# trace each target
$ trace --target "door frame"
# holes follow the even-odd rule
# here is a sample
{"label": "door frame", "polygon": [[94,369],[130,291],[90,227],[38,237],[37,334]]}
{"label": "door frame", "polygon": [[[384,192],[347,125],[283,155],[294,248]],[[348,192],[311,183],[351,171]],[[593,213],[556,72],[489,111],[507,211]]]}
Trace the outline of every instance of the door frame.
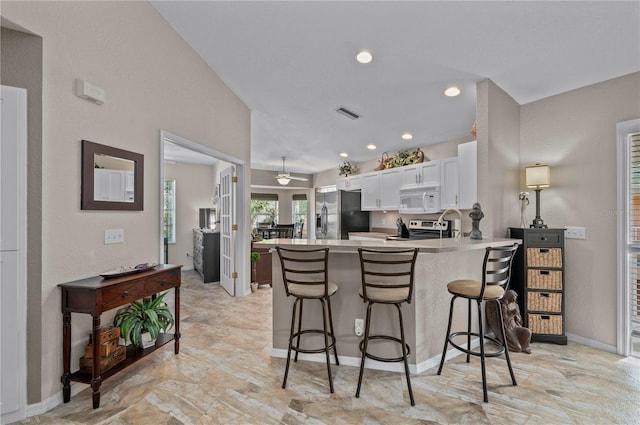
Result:
{"label": "door frame", "polygon": [[626,230],[629,208],[627,196],[628,192],[628,182],[629,170],[627,152],[627,140],[629,134],[640,132],[640,118],[616,123],[617,143],[617,244],[617,339],[616,345],[617,354],[625,356],[630,355],[630,311],[629,282],[627,252],[628,243]]}
{"label": "door frame", "polygon": [[161,129],[160,134],[160,175],[158,187],[159,191],[159,264],[164,262],[163,218],[163,208],[164,152],[164,142],[169,142],[180,146],[221,160],[235,165],[238,179],[234,201],[235,205],[235,221],[238,226],[236,233],[235,260],[236,270],[238,277],[235,282],[235,296],[245,296],[251,293],[250,286],[250,275],[249,256],[242,254],[250,252],[249,212],[247,207],[249,194],[250,172],[247,163],[243,160],[219,151],[208,146],[203,145]]}

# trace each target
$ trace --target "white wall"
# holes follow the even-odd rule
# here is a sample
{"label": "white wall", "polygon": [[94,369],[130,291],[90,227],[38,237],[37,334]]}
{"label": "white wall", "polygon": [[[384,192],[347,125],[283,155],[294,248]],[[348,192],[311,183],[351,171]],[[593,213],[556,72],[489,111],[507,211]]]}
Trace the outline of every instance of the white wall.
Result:
{"label": "white wall", "polygon": [[164,164],[164,180],[176,180],[176,244],[169,244],[169,262],[173,264],[182,264],[185,270],[193,269],[193,229],[199,227],[199,208],[213,208],[212,200],[214,188],[215,175],[213,166],[186,164]]}
{"label": "white wall", "polygon": [[[42,335],[42,359],[41,400],[60,392],[62,321],[60,310],[60,294],[57,284],[93,275],[123,265],[158,260],[160,203],[159,182],[159,131],[164,129],[250,163],[250,111],[156,12],[147,2],[22,2],[2,1],[2,17],[43,38],[43,107],[42,252],[42,329],[28,329]],[[143,154],[145,162],[144,212],[80,211],[80,139],[85,139]],[[106,102],[99,106],[80,99],[73,94],[74,78],[84,79],[104,89],[106,93]],[[73,323],[72,363],[77,364],[90,327],[90,319],[76,316]],[[104,229],[124,228],[125,244],[104,245]]]}
{"label": "white wall", "polygon": [[[616,180],[618,172],[616,162],[616,123],[640,117],[640,73],[632,74],[527,104],[521,107],[521,168],[540,162],[551,166],[551,187],[541,192],[541,218],[551,227],[586,226],[586,240],[569,239],[565,241],[566,255],[566,330],[570,333],[616,347],[616,219]],[[530,208],[535,209],[535,197]]]}

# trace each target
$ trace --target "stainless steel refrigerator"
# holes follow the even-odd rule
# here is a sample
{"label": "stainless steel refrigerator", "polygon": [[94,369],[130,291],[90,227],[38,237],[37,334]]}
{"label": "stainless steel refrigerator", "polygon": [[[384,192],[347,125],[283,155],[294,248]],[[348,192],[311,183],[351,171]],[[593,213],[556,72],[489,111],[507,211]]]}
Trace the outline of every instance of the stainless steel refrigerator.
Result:
{"label": "stainless steel refrigerator", "polygon": [[348,232],[369,232],[369,211],[361,211],[361,192],[333,191],[328,191],[324,188],[316,191],[316,239],[348,239]]}

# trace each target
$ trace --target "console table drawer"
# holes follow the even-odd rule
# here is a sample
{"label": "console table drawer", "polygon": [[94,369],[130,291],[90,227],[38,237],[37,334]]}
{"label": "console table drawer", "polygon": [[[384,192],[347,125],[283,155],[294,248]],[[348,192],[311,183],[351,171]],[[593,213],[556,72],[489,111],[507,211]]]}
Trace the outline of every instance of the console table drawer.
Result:
{"label": "console table drawer", "polygon": [[148,294],[157,293],[180,285],[180,278],[179,274],[169,273],[165,273],[160,275],[159,275],[148,278],[145,283],[145,292]]}
{"label": "console table drawer", "polygon": [[146,294],[144,280],[137,280],[135,281],[129,282],[117,285],[116,287],[104,289],[102,292],[102,310],[104,311],[130,303],[138,299],[143,298]]}

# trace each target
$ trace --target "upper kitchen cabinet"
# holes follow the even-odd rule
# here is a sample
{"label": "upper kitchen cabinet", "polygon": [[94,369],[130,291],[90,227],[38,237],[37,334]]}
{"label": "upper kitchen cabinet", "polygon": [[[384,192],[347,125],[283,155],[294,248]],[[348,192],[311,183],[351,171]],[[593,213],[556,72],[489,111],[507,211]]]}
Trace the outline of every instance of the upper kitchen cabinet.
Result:
{"label": "upper kitchen cabinet", "polygon": [[451,157],[440,160],[441,182],[440,206],[442,210],[449,208],[459,208],[459,174],[458,157]]}
{"label": "upper kitchen cabinet", "polygon": [[376,172],[368,173],[361,176],[362,192],[362,201],[361,208],[365,211],[392,210],[398,210],[400,204],[399,191],[401,168],[396,168]]}
{"label": "upper kitchen cabinet", "polygon": [[362,181],[362,175],[354,175],[342,178],[336,179],[336,186],[337,190],[354,191],[362,189],[361,179]]}
{"label": "upper kitchen cabinet", "polygon": [[418,187],[425,186],[439,186],[441,177],[440,166],[441,168],[440,160],[432,160],[427,162],[401,167],[400,182],[401,186],[410,186],[410,185]]}
{"label": "upper kitchen cabinet", "polygon": [[469,142],[458,144],[458,208],[465,209],[471,209],[477,200],[477,141]]}

